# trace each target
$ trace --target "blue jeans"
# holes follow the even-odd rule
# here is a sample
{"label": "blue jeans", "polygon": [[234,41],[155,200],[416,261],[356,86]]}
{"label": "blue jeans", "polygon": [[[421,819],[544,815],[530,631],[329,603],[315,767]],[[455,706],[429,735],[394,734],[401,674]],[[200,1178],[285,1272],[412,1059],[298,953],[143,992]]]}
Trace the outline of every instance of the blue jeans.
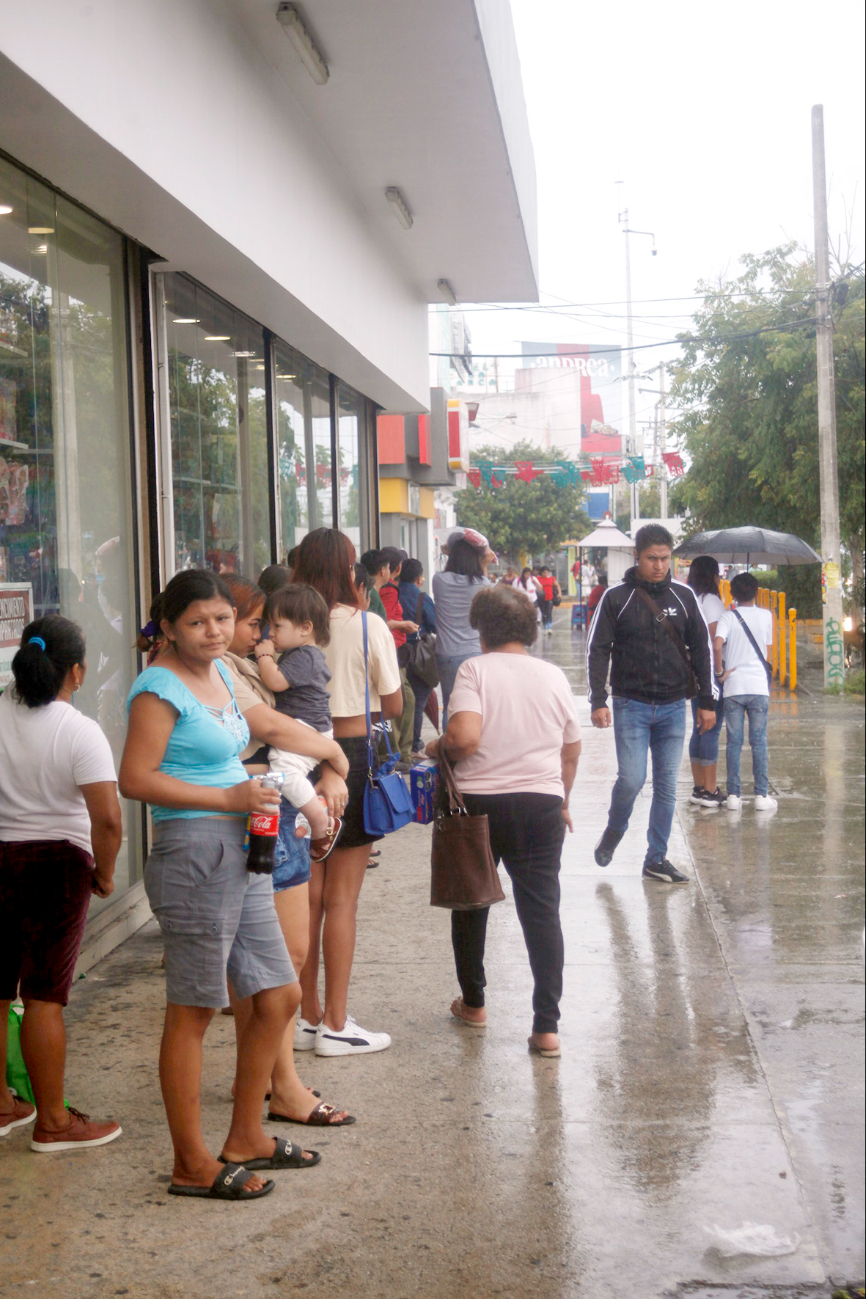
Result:
{"label": "blue jeans", "polygon": [[618,775],[613,790],[608,819],[609,827],[620,836],[626,832],[634,803],[646,780],[648,751],[652,752],[652,773],[653,793],[647,837],[648,843],[645,864],[655,864],[665,859],[675,810],[677,779],[685,739],[686,721],[685,700],[667,704],[652,705],[616,696],[613,700],[613,718],[618,766]]}
{"label": "blue jeans", "polygon": [[720,732],[724,721],[724,703],[721,694],[716,704],[716,722],[712,729],[703,733],[698,730],[697,719],[698,703],[697,699],[692,699],[691,704],[693,723],[693,728],[689,743],[689,757],[691,761],[702,767],[717,765],[718,757]]}
{"label": "blue jeans", "polygon": [[419,677],[414,674],[411,668],[406,668],[407,680],[414,694],[415,700],[412,745],[412,752],[417,752],[421,750],[421,733],[423,722],[424,710],[433,687],[429,686]]}
{"label": "blue jeans", "polygon": [[461,655],[449,656],[441,656],[437,654],[437,660],[440,676],[440,685],[442,690],[443,704],[442,730],[444,731],[447,725],[447,714],[448,704],[454,685],[456,675],[463,662],[472,657],[476,657],[480,652],[472,651]]}
{"label": "blue jeans", "polygon": [[748,714],[749,730],[749,741],[752,753],[754,792],[756,796],[766,796],[768,792],[768,771],[767,726],[769,699],[767,695],[742,695],[725,697],[724,705],[727,741],[726,749],[727,793],[739,796],[741,792],[740,759],[744,740],[745,718]]}
{"label": "blue jeans", "polygon": [[295,834],[295,826],[298,810],[281,797],[280,804],[280,821],[274,861],[273,886],[275,893],[309,881],[311,874],[310,851],[310,837],[298,838]]}

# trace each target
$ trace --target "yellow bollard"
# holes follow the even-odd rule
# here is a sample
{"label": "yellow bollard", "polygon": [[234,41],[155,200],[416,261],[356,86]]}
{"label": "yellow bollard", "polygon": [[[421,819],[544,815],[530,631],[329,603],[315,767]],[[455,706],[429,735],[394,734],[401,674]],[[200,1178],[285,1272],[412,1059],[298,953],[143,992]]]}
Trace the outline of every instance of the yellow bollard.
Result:
{"label": "yellow bollard", "polygon": [[792,608],[788,611],[789,629],[789,688],[792,693],[796,691],[797,685],[797,657],[796,634],[796,608]]}
{"label": "yellow bollard", "polygon": [[785,610],[786,602],[786,594],[780,590],[778,594],[778,633],[779,655],[779,678],[780,684],[785,684],[787,673],[787,662],[786,643],[788,630]]}
{"label": "yellow bollard", "polygon": [[721,592],[721,598],[725,609],[731,609],[731,598],[730,581],[727,579],[722,579],[720,584]]}
{"label": "yellow bollard", "polygon": [[778,678],[779,660],[779,641],[777,615],[777,591],[769,591],[769,605],[771,614],[772,626],[772,649],[771,654],[772,674],[774,678]]}

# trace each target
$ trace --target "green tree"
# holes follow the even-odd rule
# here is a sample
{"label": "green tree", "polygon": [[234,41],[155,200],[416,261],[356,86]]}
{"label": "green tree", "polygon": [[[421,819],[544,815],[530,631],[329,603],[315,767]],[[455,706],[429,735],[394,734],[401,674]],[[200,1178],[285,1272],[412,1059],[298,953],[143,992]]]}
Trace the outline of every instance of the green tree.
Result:
{"label": "green tree", "polygon": [[[457,517],[462,525],[477,528],[487,536],[493,548],[512,556],[523,553],[542,555],[559,549],[565,540],[589,531],[591,523],[583,509],[584,490],[582,484],[558,485],[549,474],[528,483],[508,474],[504,487],[492,487],[483,481],[478,489],[470,485],[457,495]],[[488,461],[497,465],[510,464],[519,460],[530,460],[536,465],[551,464],[569,459],[565,453],[555,448],[544,449],[522,441],[504,451],[502,447],[486,446],[472,450],[473,464]]]}
{"label": "green tree", "polygon": [[[742,258],[743,273],[736,279],[698,285],[704,303],[696,313],[694,330],[682,335],[683,359],[673,367],[672,401],[682,411],[673,428],[691,463],[680,490],[698,530],[752,523],[795,533],[820,548],[814,274],[812,260],[792,243],[756,256]],[[834,310],[838,461],[842,541],[850,557],[856,584],[862,588],[864,533],[864,268],[838,264]],[[814,602],[820,586],[817,566],[786,575],[789,599],[798,588]]]}

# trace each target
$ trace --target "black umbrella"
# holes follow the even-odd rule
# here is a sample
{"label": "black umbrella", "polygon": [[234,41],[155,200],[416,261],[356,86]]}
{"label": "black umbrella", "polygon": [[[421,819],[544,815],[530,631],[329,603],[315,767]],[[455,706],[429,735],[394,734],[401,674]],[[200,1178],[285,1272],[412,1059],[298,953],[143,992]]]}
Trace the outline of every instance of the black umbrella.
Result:
{"label": "black umbrella", "polygon": [[819,554],[807,543],[795,535],[758,527],[745,526],[697,533],[677,547],[673,553],[680,558],[693,558],[699,555],[710,555],[720,562],[728,563],[792,565],[822,562]]}

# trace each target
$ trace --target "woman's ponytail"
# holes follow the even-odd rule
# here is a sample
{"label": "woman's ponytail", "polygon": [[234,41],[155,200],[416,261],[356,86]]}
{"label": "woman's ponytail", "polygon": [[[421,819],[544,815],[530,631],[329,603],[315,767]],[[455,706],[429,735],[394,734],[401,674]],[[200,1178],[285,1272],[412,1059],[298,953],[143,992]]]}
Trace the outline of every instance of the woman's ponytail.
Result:
{"label": "woman's ponytail", "polygon": [[83,664],[85,657],[85,639],[81,628],[74,622],[59,615],[47,615],[28,624],[24,630],[20,647],[11,663],[16,695],[30,708],[40,707],[55,700],[70,668]]}

